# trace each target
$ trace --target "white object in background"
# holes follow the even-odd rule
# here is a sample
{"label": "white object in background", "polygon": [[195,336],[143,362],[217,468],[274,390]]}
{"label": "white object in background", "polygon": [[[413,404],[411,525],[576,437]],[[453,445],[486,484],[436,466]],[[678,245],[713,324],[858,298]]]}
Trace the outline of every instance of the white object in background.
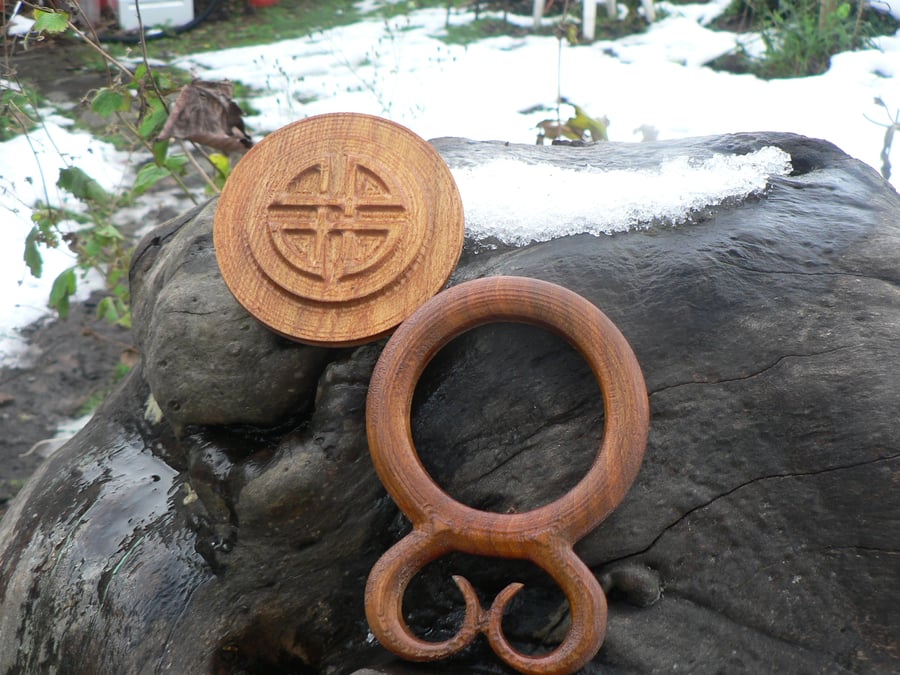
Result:
{"label": "white object in background", "polygon": [[[120,27],[124,30],[139,30],[141,23],[145,29],[153,27],[179,26],[188,23],[194,19],[194,13],[193,0],[119,0],[117,11]],[[140,11],[141,22],[138,21],[138,6]]]}
{"label": "white object in background", "polygon": [[27,35],[31,30],[35,22],[31,19],[19,15],[15,15],[10,18],[7,24],[6,33],[10,36],[16,36]]}
{"label": "white object in background", "polygon": [[[593,1],[585,1],[583,4],[582,33],[585,40],[589,41],[593,41],[595,35],[597,2]],[[607,0],[607,6],[610,2],[614,5],[616,0]]]}
{"label": "white object in background", "polygon": [[[596,5],[601,1],[605,2],[607,14],[610,19],[616,18],[618,10],[617,5],[617,0],[589,0],[582,3],[583,8],[582,23],[582,37],[588,41],[593,41],[595,36],[596,20]],[[533,26],[536,31],[540,27],[544,9],[544,0],[533,0]],[[652,24],[655,20],[654,0],[641,0],[645,19]]]}

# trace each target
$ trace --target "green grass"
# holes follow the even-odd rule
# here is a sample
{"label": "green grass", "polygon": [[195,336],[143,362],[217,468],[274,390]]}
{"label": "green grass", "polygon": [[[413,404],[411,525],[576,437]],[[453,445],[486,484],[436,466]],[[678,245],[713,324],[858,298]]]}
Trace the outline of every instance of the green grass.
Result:
{"label": "green grass", "polygon": [[452,25],[447,27],[445,36],[439,38],[447,44],[467,45],[485,38],[505,35],[510,36],[522,36],[530,33],[530,31],[511,23],[496,19],[479,19],[466,24]]}
{"label": "green grass", "polygon": [[[224,0],[219,8],[214,11],[208,20],[188,32],[151,41],[147,44],[149,57],[166,59],[176,56],[236,47],[264,44],[286,39],[306,37],[320,31],[352,24],[368,17],[387,19],[406,14],[413,10],[428,7],[446,7],[446,0],[420,0],[413,2],[398,2],[379,6],[365,14],[360,13],[355,0],[281,0],[278,4],[247,11],[244,0]],[[135,52],[136,46],[128,47],[109,43],[112,53]],[[204,10],[198,6],[197,15]]]}
{"label": "green grass", "polygon": [[820,2],[816,0],[735,0],[715,23],[716,27],[737,31],[756,31],[761,34],[766,52],[759,58],[752,58],[741,50],[721,58],[711,64],[713,68],[735,72],[749,72],[766,79],[800,77],[824,73],[829,68],[831,56],[842,52],[870,48],[874,37],[893,34],[898,29],[898,22],[889,15],[879,13],[858,2],[835,1],[833,11],[820,16]]}
{"label": "green grass", "polygon": [[[147,43],[148,55],[153,58],[167,59],[176,56],[235,47],[269,43],[280,40],[307,36],[319,31],[356,22],[361,18],[353,0],[282,0],[279,4],[247,12],[244,2],[236,0],[224,0],[222,4],[207,20],[188,32],[153,40]],[[137,46],[105,43],[113,54],[135,53]]]}

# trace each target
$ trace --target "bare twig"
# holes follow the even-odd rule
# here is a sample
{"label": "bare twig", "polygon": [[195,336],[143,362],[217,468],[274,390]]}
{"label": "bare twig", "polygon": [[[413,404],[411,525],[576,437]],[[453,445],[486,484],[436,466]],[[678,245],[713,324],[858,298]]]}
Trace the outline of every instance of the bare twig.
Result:
{"label": "bare twig", "polygon": [[153,77],[149,60],[146,41],[139,0],[135,0],[135,9],[138,22],[138,28],[140,36],[139,44],[140,44],[143,62],[152,87],[159,99],[167,115],[169,110],[166,100],[159,88],[155,78]]}
{"label": "bare twig", "polygon": [[885,133],[883,141],[883,146],[880,155],[882,162],[881,174],[885,180],[889,180],[891,175],[892,169],[890,158],[890,153],[894,135],[896,131],[900,130],[900,110],[892,117],[889,109],[885,102],[880,97],[876,97],[874,102],[884,108],[889,120],[892,120],[888,125],[874,120],[864,114],[865,118],[872,123],[885,128]]}
{"label": "bare twig", "polygon": [[557,89],[556,106],[557,122],[560,127],[562,123],[560,106],[562,102],[561,85],[562,58],[563,48],[563,39],[567,30],[566,25],[568,20],[569,0],[565,0],[562,10],[562,17],[557,28],[558,50],[557,79]]}
{"label": "bare twig", "polygon": [[99,53],[107,62],[115,66],[122,74],[126,75],[129,81],[134,79],[134,75],[130,69],[112,56],[109,52],[105,50],[96,42],[83,31],[79,29],[70,22],[69,26],[71,30],[93,49]]}

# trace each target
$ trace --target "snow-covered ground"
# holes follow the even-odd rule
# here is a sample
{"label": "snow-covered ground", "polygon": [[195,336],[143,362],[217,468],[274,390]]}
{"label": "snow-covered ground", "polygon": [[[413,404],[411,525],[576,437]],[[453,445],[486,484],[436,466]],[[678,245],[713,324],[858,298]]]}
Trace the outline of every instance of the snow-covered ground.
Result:
{"label": "snow-covered ground", "polygon": [[[74,264],[73,256],[63,247],[55,249],[42,249],[43,269],[40,279],[31,275],[24,261],[25,239],[34,224],[32,220],[33,206],[40,203],[76,210],[80,208],[75,199],[56,186],[60,168],[76,165],[93,177],[110,193],[121,189],[128,176],[128,156],[118,151],[109,144],[92,138],[88,133],[71,131],[71,120],[50,114],[41,127],[26,136],[22,135],[0,144],[0,300],[0,364],[5,364],[23,356],[25,344],[17,330],[48,314],[47,306],[51,285],[58,274]],[[79,283],[76,299],[86,298],[101,282],[98,275]]]}
{"label": "snow-covered ground", "polygon": [[[554,117],[558,93],[597,117],[607,117],[610,141],[638,142],[649,129],[659,140],[744,131],[787,131],[830,140],[849,154],[879,169],[885,129],[874,122],[889,123],[886,111],[874,102],[879,96],[892,112],[900,108],[900,34],[876,39],[877,49],[837,55],[828,73],[808,78],[764,81],[752,76],[715,72],[701,64],[734,48],[738,36],[706,27],[725,8],[730,0],[716,0],[703,4],[677,5],[657,3],[664,17],[642,34],[583,46],[561,45],[553,36],[495,37],[462,47],[441,42],[448,14],[445,9],[416,10],[387,21],[374,18],[300,39],[184,57],[174,63],[205,79],[229,79],[247,84],[257,92],[250,101],[257,113],[245,120],[256,138],[295,120],[319,113],[349,111],[381,115],[405,125],[423,137],[458,136],[534,144],[539,121]],[[0,294],[0,363],[20,358],[22,345],[16,331],[44,313],[51,282],[72,261],[62,252],[45,256],[45,271],[40,281],[30,278],[22,258],[25,237],[31,226],[30,207],[38,198],[60,206],[66,197],[55,187],[59,168],[68,162],[82,167],[109,190],[130,179],[128,157],[55,118],[28,137],[0,143]],[[704,204],[758,188],[759,177],[784,170],[784,158],[771,153],[736,165],[697,167],[668,166],[664,177],[633,174],[616,176],[618,203],[603,203],[603,213],[619,214],[612,221],[594,222],[600,232],[626,227],[636,208],[676,221],[686,202]],[[481,187],[490,182],[494,201],[498,177],[457,173],[470,228],[503,227],[500,214],[518,227],[525,219],[546,236],[554,235],[554,180],[505,167],[501,174],[516,198],[493,215]],[[589,190],[581,203],[566,199],[567,207],[592,211]],[[474,16],[465,10],[450,14],[451,24],[468,23]],[[752,36],[742,36],[746,50],[758,48]],[[512,240],[536,234],[510,229]],[[571,107],[563,106],[563,121],[571,114]],[[535,185],[542,185],[545,192],[536,197]]]}

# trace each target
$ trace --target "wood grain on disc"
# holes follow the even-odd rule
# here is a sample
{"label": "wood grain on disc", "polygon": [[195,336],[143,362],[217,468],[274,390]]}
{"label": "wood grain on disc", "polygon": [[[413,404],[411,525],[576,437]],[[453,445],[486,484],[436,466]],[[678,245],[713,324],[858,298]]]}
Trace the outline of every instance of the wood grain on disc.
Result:
{"label": "wood grain on disc", "polygon": [[450,171],[435,148],[406,128],[381,118],[353,113],[319,115],[289,125],[267,136],[239,161],[220,196],[214,223],[214,239],[219,266],[230,290],[247,310],[278,333],[311,344],[346,346],[364,343],[388,333],[443,287],[458,262],[464,238],[464,220],[461,200]]}

